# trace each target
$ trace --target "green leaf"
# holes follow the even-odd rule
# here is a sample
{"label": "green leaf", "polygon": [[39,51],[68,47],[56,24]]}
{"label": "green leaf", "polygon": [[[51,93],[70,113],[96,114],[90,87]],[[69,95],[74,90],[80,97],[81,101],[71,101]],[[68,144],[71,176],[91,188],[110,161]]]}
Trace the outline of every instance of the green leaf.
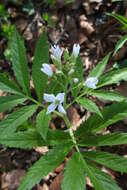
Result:
{"label": "green leaf", "polygon": [[3,111],[9,110],[13,108],[19,104],[21,104],[27,99],[17,95],[12,95],[14,96],[1,96],[0,99],[0,112],[5,112]]}
{"label": "green leaf", "polygon": [[13,70],[17,79],[17,80],[23,89],[26,94],[29,95],[30,95],[30,76],[27,63],[26,50],[24,46],[24,44],[23,40],[17,31],[16,29],[15,31],[10,42],[11,53],[12,59]]}
{"label": "green leaf", "polygon": [[82,105],[82,106],[90,111],[90,112],[98,114],[100,117],[103,117],[99,109],[96,105],[95,103],[88,99],[83,97],[83,98],[78,99],[77,102]]}
{"label": "green leaf", "polygon": [[8,147],[18,148],[27,149],[32,149],[32,148],[44,145],[46,146],[45,142],[44,141],[41,137],[39,133],[38,133],[34,130],[32,131],[21,132],[13,133],[8,133],[7,136],[1,136],[0,139],[0,144],[2,144]]}
{"label": "green leaf", "polygon": [[116,171],[123,172],[127,173],[127,159],[121,156],[118,156],[118,155],[105,152],[95,151],[87,151],[89,152],[84,152],[83,154],[84,158],[86,158],[93,161],[98,163],[99,164],[103,165]]}
{"label": "green leaf", "polygon": [[41,136],[35,129],[30,129],[32,130],[22,132],[10,133],[9,133],[5,136],[0,136],[0,144],[6,145],[8,147],[27,149],[27,148],[32,149],[33,147],[42,146],[53,146],[67,144],[67,143],[72,144],[72,141],[69,134],[62,131],[57,130],[53,131],[54,130],[49,130],[47,136],[47,141],[43,140]]}
{"label": "green leaf", "polygon": [[113,17],[119,21],[124,27],[125,30],[127,27],[127,18],[126,17],[116,13],[107,13],[108,15]]}
{"label": "green leaf", "polygon": [[30,190],[35,184],[39,183],[42,178],[48,175],[48,173],[55,169],[56,167],[60,165],[61,161],[62,163],[68,153],[71,149],[71,146],[63,145],[65,146],[58,146],[51,150],[45,155],[42,157],[31,167],[21,183],[21,184],[18,189],[19,190]]}
{"label": "green leaf", "polygon": [[114,54],[115,55],[118,51],[119,49],[123,47],[123,46],[127,41],[127,35],[124,35],[117,43],[115,47]]}
{"label": "green leaf", "polygon": [[49,113],[47,116],[46,111],[45,109],[43,110],[37,115],[36,126],[37,129],[40,134],[45,141],[47,137],[47,133],[49,128],[49,123],[51,119],[51,115]]}
{"label": "green leaf", "polygon": [[115,101],[119,102],[127,100],[127,97],[123,96],[120,94],[112,91],[100,90],[95,90],[93,91],[89,91],[87,92],[88,94],[96,97],[100,99],[106,100]]}
{"label": "green leaf", "polygon": [[95,77],[99,78],[103,73],[109,60],[110,56],[111,53],[108,53],[96,66],[90,73],[88,77]]}
{"label": "green leaf", "polygon": [[64,178],[62,182],[62,190],[84,190],[85,188],[85,174],[83,165],[82,160],[79,153],[73,153],[73,154],[67,163],[64,174]]}
{"label": "green leaf", "polygon": [[110,106],[105,107],[102,111],[103,119],[98,116],[99,115],[94,115],[88,118],[88,120],[79,127],[81,128],[78,128],[77,133],[78,134],[84,134],[84,133],[89,131],[90,132],[97,132],[117,122],[118,121],[122,120],[127,117],[127,102],[122,102],[118,103],[114,103]]}
{"label": "green leaf", "polygon": [[88,174],[95,188],[95,190],[122,190],[115,182],[111,177],[97,168],[94,167],[88,164],[89,170],[90,170],[89,174]]}
{"label": "green leaf", "polygon": [[[97,116],[92,120],[91,121],[89,120],[91,124],[89,125],[87,129],[91,131],[96,132],[101,130],[117,122],[117,121],[124,120],[122,119],[126,118],[127,114],[127,102],[121,102],[119,103],[114,103],[110,106],[105,107],[103,111],[102,110],[103,119],[99,119],[99,116],[97,119]],[[94,119],[94,123],[93,121]]]}
{"label": "green leaf", "polygon": [[114,70],[109,72],[101,77],[99,81],[98,88],[102,87],[107,85],[116,84],[122,80],[127,81],[127,68],[122,68],[124,69]]}
{"label": "green leaf", "polygon": [[17,111],[14,112],[9,115],[8,116],[8,117],[0,122],[0,137],[5,136],[6,136],[10,133],[14,133],[12,132],[16,131],[17,127],[24,123],[28,118],[32,116],[38,107],[37,105],[31,105],[29,106],[25,106]]}
{"label": "green leaf", "polygon": [[72,140],[69,134],[69,133],[59,130],[54,130],[56,131],[50,130],[49,129],[47,136],[47,137],[46,141],[47,139],[46,143],[49,145],[57,145],[61,144],[72,143]]}
{"label": "green leaf", "polygon": [[0,72],[0,88],[2,91],[10,93],[15,94],[21,95],[22,93],[20,89],[18,87],[13,81],[9,80],[5,74],[1,74]]}
{"label": "green leaf", "polygon": [[43,63],[49,63],[49,47],[47,38],[46,33],[44,30],[37,44],[35,51],[34,60],[32,70],[32,75],[35,88],[39,101],[42,102],[42,99],[44,91],[45,91],[48,78],[40,69],[41,69]]}
{"label": "green leaf", "polygon": [[81,82],[83,81],[83,63],[79,55],[77,59],[76,58],[75,71],[75,75],[74,73],[75,78],[78,78],[80,83]]}
{"label": "green leaf", "polygon": [[87,147],[96,146],[111,146],[118,145],[127,144],[127,133],[111,133],[113,134],[101,135],[97,136],[95,135],[91,135],[85,136],[79,140],[79,144],[81,147],[84,146],[89,146]]}

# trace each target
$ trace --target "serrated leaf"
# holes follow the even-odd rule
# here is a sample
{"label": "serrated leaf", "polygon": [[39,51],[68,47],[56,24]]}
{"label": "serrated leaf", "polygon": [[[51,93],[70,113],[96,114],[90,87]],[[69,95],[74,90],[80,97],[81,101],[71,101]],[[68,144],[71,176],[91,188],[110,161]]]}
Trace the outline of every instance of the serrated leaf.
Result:
{"label": "serrated leaf", "polygon": [[80,157],[80,154],[78,153],[73,153],[73,154],[67,163],[64,173],[64,178],[62,182],[62,190],[85,190],[85,173],[82,161]]}
{"label": "serrated leaf", "polygon": [[12,133],[9,133],[5,136],[0,136],[0,144],[6,145],[8,147],[27,149],[32,149],[33,147],[42,146],[54,146],[62,144],[68,144],[66,143],[72,144],[72,141],[69,134],[65,132],[57,130],[53,131],[54,130],[49,130],[47,136],[47,141],[44,141],[39,133],[35,130],[30,130],[28,131]]}
{"label": "serrated leaf", "polygon": [[127,68],[122,68],[124,69],[114,70],[109,72],[101,77],[99,81],[98,88],[102,87],[107,85],[116,84],[122,80],[127,81]]}
{"label": "serrated leaf", "polygon": [[21,104],[27,99],[20,96],[14,95],[12,96],[1,96],[0,99],[0,112],[5,112],[3,111],[9,110],[13,108],[19,104]]}
{"label": "serrated leaf", "polygon": [[95,151],[87,151],[89,152],[84,152],[83,154],[84,158],[88,158],[86,159],[91,160],[98,163],[99,164],[103,165],[116,171],[122,172],[123,174],[123,172],[127,173],[127,159],[121,156],[115,155],[117,154],[112,154],[107,152]]}
{"label": "serrated leaf", "polygon": [[45,63],[49,63],[49,47],[47,38],[46,33],[44,30],[38,42],[37,41],[37,45],[35,51],[34,60],[32,70],[32,74],[34,85],[39,101],[42,102],[42,100],[43,94],[46,88],[46,85],[48,78],[41,70],[42,64]]}
{"label": "serrated leaf", "polygon": [[34,130],[32,131],[21,132],[13,133],[8,133],[7,136],[1,136],[0,139],[0,144],[2,144],[8,147],[18,148],[27,149],[32,149],[32,148],[44,145],[46,146],[45,142],[44,141],[41,137],[39,133],[38,133]]}
{"label": "serrated leaf", "polygon": [[51,150],[45,155],[42,157],[31,167],[21,183],[21,184],[18,189],[19,190],[30,190],[35,184],[39,183],[42,178],[48,175],[48,173],[55,169],[65,158],[68,153],[71,149],[71,146],[63,145],[64,146],[60,145],[62,146],[58,146]]}
{"label": "serrated leaf", "polygon": [[115,47],[114,54],[112,55],[115,55],[119,50],[119,49],[123,47],[123,46],[127,41],[127,35],[125,35],[121,38],[120,39],[117,43]]}
{"label": "serrated leaf", "polygon": [[21,95],[22,93],[20,89],[18,87],[13,81],[9,80],[5,74],[0,73],[0,88],[2,91],[10,93],[15,94]]}
{"label": "serrated leaf", "polygon": [[10,133],[14,133],[12,132],[16,131],[17,127],[24,123],[29,117],[31,117],[38,107],[37,105],[32,105],[28,106],[25,106],[17,111],[14,112],[8,115],[8,117],[0,122],[0,137],[5,136],[6,136]]}
{"label": "serrated leaf", "polygon": [[90,112],[95,113],[101,117],[103,117],[99,109],[95,103],[88,99],[84,97],[82,98],[78,99],[80,98],[78,98],[77,102],[82,105],[82,106],[90,111]]}
{"label": "serrated leaf", "polygon": [[51,115],[50,114],[46,114],[47,109],[46,111],[45,109],[43,110],[37,115],[36,126],[37,130],[40,134],[44,140],[46,140],[49,127],[49,123],[51,119]]}
{"label": "serrated leaf", "polygon": [[108,53],[96,66],[90,73],[88,77],[95,77],[99,78],[103,73],[109,60],[110,56],[111,53]]}
{"label": "serrated leaf", "polygon": [[83,146],[89,146],[87,147],[96,146],[111,146],[118,145],[127,144],[127,133],[111,133],[113,134],[102,135],[96,136],[98,135],[90,135],[82,137],[79,141],[79,145],[82,147]]}
{"label": "serrated leaf", "polygon": [[84,133],[89,131],[92,132],[97,132],[117,122],[118,121],[122,120],[127,117],[127,102],[122,102],[118,103],[114,103],[110,106],[105,107],[102,111],[103,119],[98,116],[99,115],[94,115],[88,118],[88,120],[79,127],[76,133],[79,134],[84,134]]}
{"label": "serrated leaf", "polygon": [[95,190],[122,190],[115,182],[111,177],[97,168],[93,167],[93,166],[88,164],[89,170],[90,170],[89,174],[88,174],[94,186]]}
{"label": "serrated leaf", "polygon": [[106,100],[115,101],[119,102],[127,100],[127,97],[123,96],[120,94],[116,92],[103,90],[95,90],[93,91],[89,91],[87,92],[88,94],[96,97],[100,99]]}
{"label": "serrated leaf", "polygon": [[50,130],[49,130],[47,135],[47,139],[46,143],[49,145],[55,145],[68,143],[72,143],[72,140],[69,134],[69,133],[59,130],[54,130],[56,131]]}
{"label": "serrated leaf", "polygon": [[29,95],[30,95],[30,75],[28,69],[26,53],[26,49],[25,49],[23,40],[17,31],[18,30],[15,30],[10,42],[11,53],[12,59],[13,70],[15,74],[16,78],[18,82],[21,86],[26,94]]}

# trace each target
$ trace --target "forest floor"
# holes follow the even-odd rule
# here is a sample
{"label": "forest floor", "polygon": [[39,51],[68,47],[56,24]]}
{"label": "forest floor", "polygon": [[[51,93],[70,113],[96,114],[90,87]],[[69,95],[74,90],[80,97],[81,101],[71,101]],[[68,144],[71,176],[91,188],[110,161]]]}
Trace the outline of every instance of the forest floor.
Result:
{"label": "forest floor", "polygon": [[[89,72],[99,60],[105,56],[108,52],[113,50],[117,41],[118,41],[124,32],[121,32],[119,23],[111,17],[107,16],[106,12],[115,12],[127,16],[127,6],[124,1],[118,2],[113,2],[106,0],[77,0],[73,3],[67,3],[67,1],[61,0],[57,0],[57,3],[53,5],[49,5],[48,1],[35,0],[36,1],[0,0],[0,6],[5,6],[5,12],[0,14],[0,72],[8,72],[13,75],[11,67],[10,54],[8,46],[8,39],[11,35],[11,26],[9,30],[3,28],[2,24],[6,25],[6,24],[15,25],[25,40],[25,44],[27,48],[28,62],[31,70],[34,51],[36,42],[45,26],[50,44],[58,44],[64,48],[68,48],[71,52],[74,43],[79,43],[81,47],[81,53],[80,51],[84,66],[84,77],[85,79]],[[47,147],[39,148],[27,151],[11,148],[6,148],[0,145],[0,190],[16,190],[19,185],[19,183],[29,167],[43,154],[47,151]],[[61,190],[60,186],[64,164],[64,163],[57,168],[42,180],[40,184],[33,188],[33,190]],[[126,54],[127,55],[127,44],[117,53],[115,57],[110,60],[107,69],[111,68],[115,64],[122,65],[123,63],[127,64]],[[107,172],[111,175],[112,178],[116,180],[123,190],[127,190],[127,175],[116,172],[103,168]],[[82,118],[83,113],[75,106],[69,110],[68,116],[74,127]],[[127,146],[121,145],[123,146],[106,147],[102,149],[127,157]],[[117,131],[127,132],[127,120],[124,120],[106,129],[112,132]],[[127,96],[127,82],[115,88],[119,91],[123,94]],[[87,190],[94,190],[88,178],[87,180]],[[102,107],[110,102],[98,102],[96,103],[101,107]],[[58,122],[50,124],[52,128],[57,128]],[[0,113],[0,117],[1,121],[5,117],[5,113]],[[0,90],[0,96],[5,94]]]}

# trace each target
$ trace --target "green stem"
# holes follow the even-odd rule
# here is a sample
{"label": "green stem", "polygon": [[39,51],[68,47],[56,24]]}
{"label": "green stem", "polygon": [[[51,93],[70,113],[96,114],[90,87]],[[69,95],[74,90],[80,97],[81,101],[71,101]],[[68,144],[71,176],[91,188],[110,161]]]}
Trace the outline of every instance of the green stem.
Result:
{"label": "green stem", "polygon": [[80,154],[80,151],[75,138],[73,131],[70,124],[70,121],[69,121],[67,116],[65,115],[64,114],[63,118],[67,127],[69,130],[70,137],[72,138],[72,141],[78,153],[79,152]]}

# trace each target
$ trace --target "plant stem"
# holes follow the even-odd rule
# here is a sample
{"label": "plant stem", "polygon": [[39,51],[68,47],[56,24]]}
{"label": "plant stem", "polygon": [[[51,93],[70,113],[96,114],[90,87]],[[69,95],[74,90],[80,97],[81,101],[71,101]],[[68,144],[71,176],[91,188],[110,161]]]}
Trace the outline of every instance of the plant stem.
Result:
{"label": "plant stem", "polygon": [[75,138],[73,131],[70,124],[70,121],[69,121],[67,116],[65,114],[63,118],[64,120],[66,125],[69,130],[70,137],[72,138],[72,141],[78,153],[79,152],[80,154],[80,151]]}

